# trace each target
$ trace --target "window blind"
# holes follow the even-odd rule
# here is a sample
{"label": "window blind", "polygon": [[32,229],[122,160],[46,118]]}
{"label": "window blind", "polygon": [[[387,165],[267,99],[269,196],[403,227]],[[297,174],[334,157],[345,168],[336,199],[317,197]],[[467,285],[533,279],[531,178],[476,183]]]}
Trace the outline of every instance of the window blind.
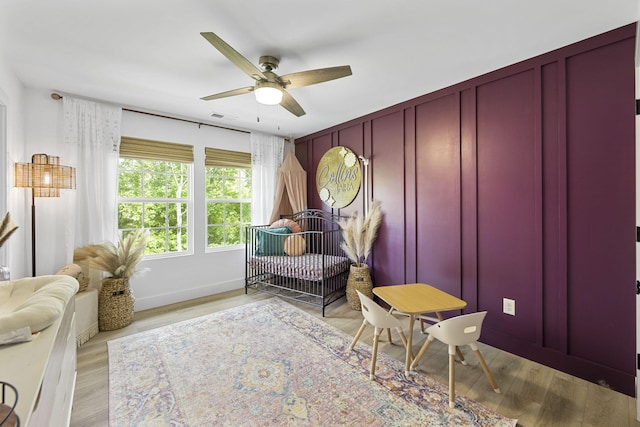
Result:
{"label": "window blind", "polygon": [[151,140],[121,136],[120,156],[125,157],[152,160],[171,161],[185,163],[193,163],[194,159],[193,150],[193,146],[189,145]]}
{"label": "window blind", "polygon": [[251,154],[249,153],[226,150],[205,147],[205,166],[214,167],[245,168],[251,168]]}

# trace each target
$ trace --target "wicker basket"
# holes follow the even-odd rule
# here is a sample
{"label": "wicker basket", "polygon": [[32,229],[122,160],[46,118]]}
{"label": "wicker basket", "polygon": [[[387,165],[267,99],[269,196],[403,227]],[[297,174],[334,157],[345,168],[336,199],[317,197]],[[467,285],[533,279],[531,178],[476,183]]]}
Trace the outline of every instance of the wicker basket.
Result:
{"label": "wicker basket", "polygon": [[99,331],[106,331],[118,329],[130,325],[133,319],[133,311],[135,300],[131,292],[129,284],[129,278],[107,278],[103,280],[101,289],[98,300],[98,315]]}
{"label": "wicker basket", "polygon": [[79,284],[79,288],[78,293],[86,291],[90,282],[90,278],[86,276],[81,272],[80,272],[77,278],[77,280]]}
{"label": "wicker basket", "polygon": [[350,270],[347,282],[346,294],[348,305],[351,309],[361,311],[361,305],[359,297],[356,291],[359,291],[368,297],[373,298],[373,286],[369,271],[369,266],[365,264],[360,266],[352,265],[350,266]]}

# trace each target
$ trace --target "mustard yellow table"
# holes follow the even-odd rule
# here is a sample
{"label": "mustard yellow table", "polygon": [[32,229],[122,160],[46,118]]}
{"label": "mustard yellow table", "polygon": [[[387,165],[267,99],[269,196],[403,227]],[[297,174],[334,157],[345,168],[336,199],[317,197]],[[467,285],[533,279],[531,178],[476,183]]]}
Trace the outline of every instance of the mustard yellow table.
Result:
{"label": "mustard yellow table", "polygon": [[[467,306],[466,302],[454,296],[427,284],[417,283],[412,284],[407,284],[377,287],[373,288],[373,293],[389,304],[393,310],[400,312],[409,316],[409,328],[407,336],[407,347],[405,363],[405,374],[409,374],[412,355],[412,337],[415,320],[417,315],[428,313],[435,313],[440,321],[443,319],[441,312],[463,309]],[[464,358],[461,352],[457,350],[458,355],[463,362]]]}

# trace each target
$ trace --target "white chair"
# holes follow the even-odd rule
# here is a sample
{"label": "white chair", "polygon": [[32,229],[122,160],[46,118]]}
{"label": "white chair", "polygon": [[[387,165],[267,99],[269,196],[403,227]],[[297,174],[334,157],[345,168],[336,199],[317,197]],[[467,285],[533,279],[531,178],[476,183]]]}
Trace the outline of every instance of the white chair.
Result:
{"label": "white chair", "polygon": [[364,319],[362,324],[349,347],[349,352],[353,349],[368,323],[374,327],[374,334],[372,356],[370,372],[370,380],[374,379],[379,337],[384,329],[395,328],[399,333],[405,347],[407,346],[407,341],[402,329],[401,322],[387,311],[376,303],[371,299],[357,290],[358,295],[360,300]]}
{"label": "white chair", "polygon": [[426,331],[429,334],[424,344],[416,356],[411,365],[411,370],[415,367],[433,340],[436,339],[448,345],[449,363],[449,406],[453,408],[455,399],[455,356],[457,346],[469,345],[475,353],[483,370],[493,389],[497,393],[501,393],[498,386],[478,348],[477,343],[481,333],[482,324],[487,312],[484,311],[475,313],[458,316],[444,320],[429,327]]}
{"label": "white chair", "polygon": [[[415,319],[420,321],[420,325],[421,333],[424,334],[426,333],[425,326],[425,322],[429,322],[431,324],[435,324],[445,319],[441,316],[440,312],[436,313],[437,317],[429,316],[422,314],[415,316]],[[456,353],[459,357],[460,361],[463,365],[468,365],[463,354],[456,346]],[[397,314],[405,316],[409,316],[409,314],[399,311],[391,307],[390,314]],[[391,340],[390,331],[389,333],[389,340]],[[413,352],[411,356],[413,359]]]}

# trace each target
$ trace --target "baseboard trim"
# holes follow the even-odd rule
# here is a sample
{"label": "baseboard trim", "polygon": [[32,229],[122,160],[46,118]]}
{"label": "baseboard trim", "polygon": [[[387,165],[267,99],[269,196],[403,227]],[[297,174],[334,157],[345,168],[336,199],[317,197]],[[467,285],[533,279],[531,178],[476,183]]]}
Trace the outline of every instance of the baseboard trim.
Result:
{"label": "baseboard trim", "polygon": [[218,283],[214,283],[192,288],[178,290],[174,292],[157,295],[151,297],[141,298],[136,297],[134,311],[141,311],[199,298],[216,294],[243,288],[244,286],[244,279],[239,279],[231,281]]}

